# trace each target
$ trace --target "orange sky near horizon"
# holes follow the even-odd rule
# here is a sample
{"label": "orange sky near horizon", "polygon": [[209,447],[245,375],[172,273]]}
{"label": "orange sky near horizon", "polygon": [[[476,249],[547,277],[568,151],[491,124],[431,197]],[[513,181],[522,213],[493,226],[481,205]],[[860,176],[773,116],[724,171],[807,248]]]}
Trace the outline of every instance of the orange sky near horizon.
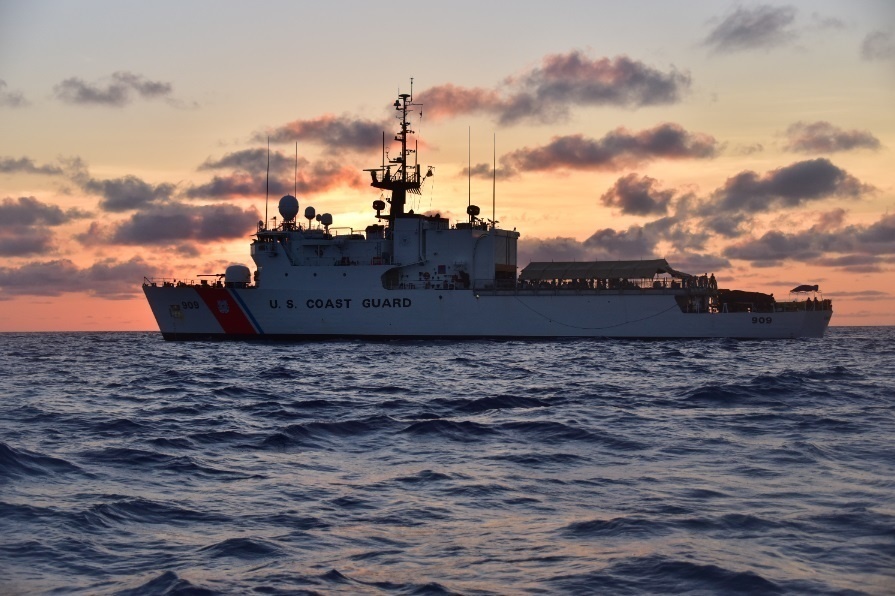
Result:
{"label": "orange sky near horizon", "polygon": [[421,164],[436,172],[410,207],[463,219],[468,196],[467,159],[472,163],[471,199],[491,219],[491,172],[495,138],[498,171],[496,220],[521,232],[519,267],[533,260],[666,258],[677,270],[715,274],[721,287],[771,292],[783,300],[794,285],[817,283],[834,304],[833,325],[895,325],[895,110],[895,5],[885,2],[661,3],[657,2],[528,4],[509,15],[497,5],[463,2],[447,7],[424,2],[412,12],[414,25],[398,42],[378,9],[351,1],[311,7],[273,1],[261,15],[248,4],[207,2],[130,5],[92,0],[74,4],[0,2],[0,331],[157,330],[140,288],[144,276],[190,279],[239,263],[251,264],[248,243],[265,206],[266,138],[271,137],[271,218],[279,196],[298,186],[299,203],[332,213],[337,227],[360,229],[375,221],[369,204],[380,196],[362,169],[379,165],[382,131],[393,138],[395,94],[413,87]]}

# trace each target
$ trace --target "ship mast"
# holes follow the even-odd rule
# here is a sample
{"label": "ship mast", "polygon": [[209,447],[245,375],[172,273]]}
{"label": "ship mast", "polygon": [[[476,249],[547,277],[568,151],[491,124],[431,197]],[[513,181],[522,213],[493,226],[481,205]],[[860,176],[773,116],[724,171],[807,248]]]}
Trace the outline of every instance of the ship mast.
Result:
{"label": "ship mast", "polygon": [[[413,109],[412,95],[408,93],[401,93],[393,104],[400,121],[400,129],[395,138],[401,145],[400,153],[397,157],[389,159],[389,165],[378,168],[365,170],[370,172],[372,180],[371,186],[381,189],[391,191],[389,214],[387,218],[391,224],[395,218],[405,214],[406,197],[407,193],[421,194],[420,189],[422,180],[418,163],[411,165],[408,160],[411,153],[415,153],[416,149],[408,149],[408,137],[415,132],[409,128],[408,115]],[[395,171],[391,172],[394,165]]]}

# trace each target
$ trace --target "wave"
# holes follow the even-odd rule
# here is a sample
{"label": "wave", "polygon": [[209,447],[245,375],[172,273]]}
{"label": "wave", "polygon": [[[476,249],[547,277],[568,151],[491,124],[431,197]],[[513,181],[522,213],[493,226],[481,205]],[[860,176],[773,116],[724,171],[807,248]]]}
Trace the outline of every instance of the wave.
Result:
{"label": "wave", "polygon": [[521,435],[527,439],[531,439],[550,445],[560,445],[570,441],[578,441],[600,445],[618,451],[639,451],[647,448],[647,444],[607,433],[594,430],[590,430],[577,426],[556,421],[514,421],[500,424],[499,428],[504,432],[514,435]]}
{"label": "wave", "polygon": [[452,421],[439,418],[435,419],[418,421],[399,431],[403,434],[421,438],[439,438],[453,441],[470,442],[478,441],[498,434],[496,430],[487,425],[471,421]]}
{"label": "wave", "polygon": [[179,577],[175,572],[166,571],[160,575],[135,588],[129,588],[117,591],[115,596],[211,596],[218,593],[214,590],[203,588]]}
{"label": "wave", "polygon": [[260,538],[244,537],[230,538],[203,548],[199,550],[212,558],[233,558],[254,560],[281,557],[286,556],[286,552],[276,544]]}
{"label": "wave", "polygon": [[626,559],[601,570],[582,574],[561,575],[551,579],[550,583],[563,591],[575,593],[611,592],[616,593],[680,593],[779,594],[786,592],[784,588],[752,571],[736,571],[712,564],[702,564],[672,559],[662,556],[654,555]]}
{"label": "wave", "polygon": [[581,538],[604,538],[633,537],[644,538],[664,534],[668,532],[666,525],[655,520],[639,517],[621,517],[608,520],[594,520],[571,523],[560,530],[568,537]]}
{"label": "wave", "polygon": [[22,449],[16,449],[0,441],[0,480],[32,476],[51,476],[70,473],[84,473],[80,467],[66,460]]}
{"label": "wave", "polygon": [[202,512],[152,500],[138,497],[94,505],[82,513],[76,516],[75,520],[84,527],[100,528],[104,529],[116,526],[135,524],[159,524],[183,526],[188,526],[198,523],[228,523],[233,521],[229,516]]}
{"label": "wave", "polygon": [[494,410],[544,408],[551,406],[550,402],[545,400],[515,395],[500,395],[476,398],[457,398],[453,399],[439,398],[432,400],[432,403],[443,406],[453,413],[460,414],[475,414]]}
{"label": "wave", "polygon": [[241,473],[218,469],[198,462],[194,457],[180,455],[176,456],[159,452],[133,448],[119,447],[81,452],[80,456],[84,458],[93,464],[120,466],[131,468],[140,468],[182,475],[186,475],[229,480],[249,477]]}

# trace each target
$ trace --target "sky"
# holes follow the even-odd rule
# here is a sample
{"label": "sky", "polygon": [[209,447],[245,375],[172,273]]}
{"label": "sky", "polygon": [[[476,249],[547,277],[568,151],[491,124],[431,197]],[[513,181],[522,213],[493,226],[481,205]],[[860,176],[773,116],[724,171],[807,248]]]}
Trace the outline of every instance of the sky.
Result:
{"label": "sky", "polygon": [[371,202],[381,197],[362,170],[380,165],[383,130],[391,140],[396,127],[394,99],[412,87],[420,164],[435,174],[407,207],[463,220],[469,200],[481,207],[483,216],[520,232],[519,266],[531,261],[665,258],[678,270],[715,274],[721,287],[769,292],[784,300],[795,285],[816,284],[834,303],[833,325],[895,325],[895,2],[881,1],[727,2],[713,0],[668,2],[421,2],[409,4],[199,1],[171,2],[0,0],[0,331],[157,330],[140,288],[145,277],[193,280],[236,263],[250,264],[250,238],[266,209],[267,144],[270,140],[270,217],[280,196],[297,190],[300,206],[331,213],[340,234],[375,223]]}

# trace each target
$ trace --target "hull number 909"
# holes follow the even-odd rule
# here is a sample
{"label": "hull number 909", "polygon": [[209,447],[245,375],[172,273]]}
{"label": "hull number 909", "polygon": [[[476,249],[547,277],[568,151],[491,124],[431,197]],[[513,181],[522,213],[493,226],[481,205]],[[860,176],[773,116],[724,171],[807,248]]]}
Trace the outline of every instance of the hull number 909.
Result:
{"label": "hull number 909", "polygon": [[772,317],[768,316],[769,317],[757,317],[753,316],[752,319],[752,323],[755,324],[771,324],[772,322]]}
{"label": "hull number 909", "polygon": [[198,309],[200,304],[196,301],[183,301],[180,306],[184,309]]}

